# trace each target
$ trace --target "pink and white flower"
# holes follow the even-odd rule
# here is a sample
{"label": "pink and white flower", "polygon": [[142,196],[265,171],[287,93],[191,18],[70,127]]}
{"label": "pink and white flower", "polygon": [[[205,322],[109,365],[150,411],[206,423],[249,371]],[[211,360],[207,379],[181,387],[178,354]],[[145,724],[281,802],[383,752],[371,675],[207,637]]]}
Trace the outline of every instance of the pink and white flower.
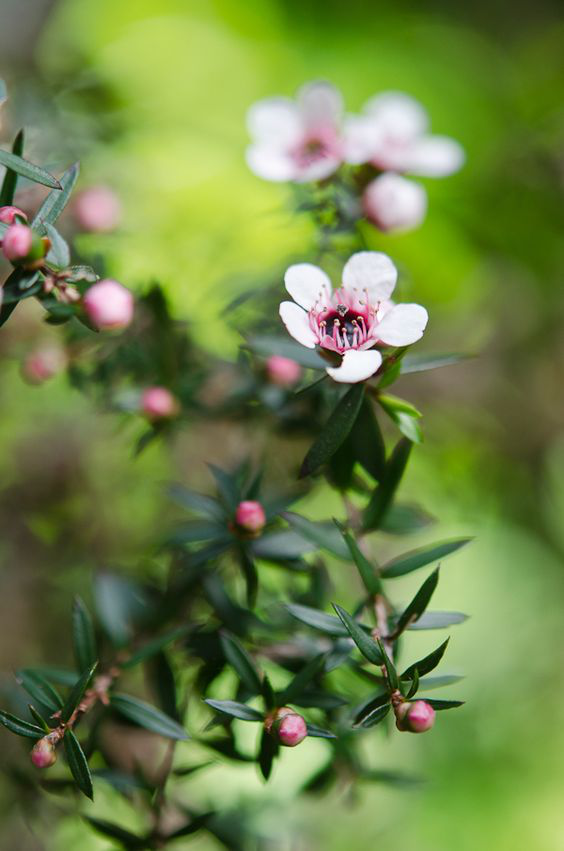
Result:
{"label": "pink and white flower", "polygon": [[416,304],[395,304],[389,300],[397,282],[397,270],[388,256],[379,252],[365,251],[354,254],[344,265],[341,288],[332,291],[331,283],[325,272],[313,264],[305,263],[290,266],[285,275],[285,286],[294,301],[284,301],[280,306],[280,315],[290,335],[305,347],[313,349],[317,346],[342,357],[340,365],[325,369],[336,382],[353,383],[365,380],[377,372],[383,360],[379,347],[411,345],[422,337],[428,318],[426,309]]}
{"label": "pink and white flower", "polygon": [[281,96],[263,99],[252,106],[247,114],[247,125],[252,141],[246,152],[247,164],[256,175],[267,180],[281,182],[290,181],[305,182],[325,179],[336,171],[345,158],[341,130],[343,111],[342,98],[337,89],[325,82],[313,82],[305,85],[298,91],[296,100]]}

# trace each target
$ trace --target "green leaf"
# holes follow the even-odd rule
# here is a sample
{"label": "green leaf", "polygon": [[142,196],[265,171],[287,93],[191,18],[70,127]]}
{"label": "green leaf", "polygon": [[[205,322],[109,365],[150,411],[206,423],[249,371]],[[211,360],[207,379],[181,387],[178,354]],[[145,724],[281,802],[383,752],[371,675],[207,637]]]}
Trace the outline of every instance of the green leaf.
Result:
{"label": "green leaf", "polygon": [[45,225],[46,232],[51,244],[50,249],[47,255],[46,260],[56,266],[62,268],[66,268],[70,263],[70,249],[66,241],[53,225],[46,222]]}
{"label": "green leaf", "polygon": [[258,591],[258,574],[255,563],[244,545],[238,547],[239,564],[240,563],[246,586],[246,602],[250,609],[255,607]]}
{"label": "green leaf", "polygon": [[377,665],[383,665],[384,659],[377,644],[366,633],[360,624],[352,618],[353,617],[337,604],[333,604],[334,608],[346,629],[363,656],[369,661]]}
{"label": "green leaf", "polygon": [[274,761],[279,751],[279,746],[277,741],[264,729],[261,736],[260,748],[258,758],[258,762],[261,773],[265,780],[269,779],[272,769]]}
{"label": "green leaf", "polygon": [[473,537],[464,537],[441,542],[411,551],[395,558],[382,567],[382,576],[387,579],[402,576],[413,571],[429,564],[440,560],[462,548],[472,541]]}
{"label": "green leaf", "polygon": [[63,739],[66,756],[73,777],[79,788],[87,798],[93,800],[93,789],[91,775],[86,757],[75,735],[71,729],[67,729]]}
{"label": "green leaf", "polygon": [[61,697],[45,678],[36,672],[30,669],[21,669],[16,674],[16,678],[19,683],[30,695],[34,701],[42,705],[51,712],[54,713],[63,708],[63,701]]}
{"label": "green leaf", "polygon": [[81,672],[92,666],[97,658],[96,643],[92,618],[86,606],[80,597],[75,596],[72,609],[72,629],[74,653],[78,670]]}
{"label": "green leaf", "polygon": [[396,503],[390,507],[381,523],[380,529],[388,534],[399,535],[404,535],[417,533],[428,526],[436,522],[435,518],[431,515],[422,510],[419,506],[408,504],[400,504]]}
{"label": "green leaf", "polygon": [[364,395],[364,386],[362,382],[354,385],[348,390],[335,407],[322,431],[306,455],[301,468],[300,477],[304,477],[318,470],[322,465],[328,461],[341,445],[351,430],[358,415]]}
{"label": "green leaf", "polygon": [[218,712],[241,720],[253,722],[262,722],[264,718],[263,714],[245,704],[230,700],[223,700],[205,699],[204,702]]}
{"label": "green leaf", "polygon": [[412,354],[404,356],[401,362],[401,374],[405,374],[426,371],[463,362],[474,357],[474,355],[468,354],[453,354],[440,354],[436,355],[418,354]]}
{"label": "green leaf", "polygon": [[9,713],[0,710],[0,723],[6,727],[11,732],[20,736],[35,739],[40,739],[45,735],[45,731],[40,727],[17,717]]}
{"label": "green leaf", "polygon": [[[416,668],[413,679],[410,686],[405,694],[406,699],[409,700],[417,693],[419,686],[419,674]],[[402,691],[403,694],[403,688]]]}
{"label": "green leaf", "polygon": [[145,661],[158,653],[169,644],[186,635],[190,627],[185,626],[179,627],[164,634],[147,643],[137,651],[131,655],[128,659],[121,663],[121,668],[131,668],[143,661]]}
{"label": "green leaf", "polygon": [[231,474],[212,464],[207,464],[214,478],[222,500],[226,507],[230,512],[234,513],[240,501],[240,494],[237,482],[236,475]]}
{"label": "green leaf", "polygon": [[410,630],[425,630],[440,629],[459,624],[467,620],[469,616],[460,612],[439,611],[435,612],[426,612],[407,628]]}
{"label": "green leaf", "polygon": [[390,395],[379,394],[377,399],[382,408],[391,416],[397,413],[404,413],[413,418],[420,418],[422,415],[418,409],[410,403],[396,396]]}
{"label": "green leaf", "polygon": [[457,708],[465,704],[465,701],[452,700],[436,699],[424,698],[425,702],[429,704],[434,709],[438,711],[447,710],[453,708]]}
{"label": "green leaf", "polygon": [[349,635],[348,631],[339,618],[325,613],[309,607],[297,604],[285,604],[285,607],[292,616],[303,623],[326,634],[337,637],[343,637]]}
{"label": "green leaf", "polygon": [[412,623],[418,620],[426,609],[437,586],[439,577],[439,567],[436,568],[425,581],[417,593],[401,615],[395,628],[394,635],[397,636]]}
{"label": "green leaf", "polygon": [[282,517],[302,536],[316,544],[317,548],[326,550],[336,557],[343,560],[349,561],[349,553],[348,548],[334,527],[333,523],[321,522],[314,522],[293,512],[282,512]]}
{"label": "green leaf", "polygon": [[387,462],[384,474],[364,512],[363,523],[365,530],[372,530],[380,527],[393,501],[397,489],[403,476],[414,443],[403,437],[396,446]]}
{"label": "green leaf", "polygon": [[155,707],[137,698],[125,694],[115,693],[110,696],[111,706],[118,712],[136,724],[150,731],[174,740],[187,740],[189,736],[181,725]]}
{"label": "green leaf", "polygon": [[181,507],[215,520],[226,523],[226,515],[224,509],[218,501],[212,497],[189,489],[179,484],[173,483],[168,488],[168,496]]}
{"label": "green leaf", "polygon": [[113,823],[105,820],[87,816],[83,816],[84,820],[98,833],[102,835],[116,840],[126,849],[143,849],[151,847],[145,839],[136,835]]}
{"label": "green leaf", "polygon": [[310,540],[290,529],[265,534],[256,540],[251,542],[251,551],[255,557],[270,560],[295,559],[300,557],[305,554],[316,551],[319,547]]}
{"label": "green leaf", "polygon": [[234,669],[245,687],[252,695],[259,694],[262,692],[262,682],[255,664],[253,660],[235,636],[225,632],[220,635],[221,643],[225,657],[229,663]]}
{"label": "green leaf", "polygon": [[440,676],[426,677],[420,680],[419,687],[420,690],[432,690],[445,687],[459,682],[465,678],[460,675],[438,675]]}
{"label": "green leaf", "polygon": [[377,643],[384,661],[387,677],[391,688],[395,690],[399,689],[399,678],[395,667],[388,655],[382,641],[378,637]]}
{"label": "green leaf", "polygon": [[354,457],[361,465],[375,480],[379,481],[385,470],[385,444],[373,407],[369,399],[364,397],[359,414],[354,424],[350,437]]}
{"label": "green leaf", "polygon": [[[25,279],[26,273],[23,269],[15,268],[6,280],[3,286],[4,299],[0,308],[0,328],[7,321],[16,307],[21,297],[20,283]],[[12,300],[15,295],[17,297]]]}
{"label": "green leaf", "polygon": [[290,339],[264,335],[255,335],[246,340],[247,347],[256,354],[264,357],[268,357],[272,355],[279,355],[293,360],[306,368],[319,369],[325,369],[328,363],[314,350],[308,349]]}
{"label": "green leaf", "polygon": [[67,169],[61,178],[59,186],[60,191],[54,191],[50,192],[41,205],[34,218],[31,227],[41,233],[46,233],[45,224],[54,224],[64,209],[69,199],[79,174],[79,165],[77,163]]}
{"label": "green leaf", "polygon": [[381,581],[374,567],[363,554],[353,537],[339,521],[335,519],[334,521],[342,536],[346,544],[350,554],[357,568],[363,583],[368,593],[372,595],[381,593],[382,589]]}
{"label": "green leaf", "polygon": [[275,696],[273,689],[268,676],[264,675],[262,680],[261,687],[261,692],[264,702],[266,709],[269,711],[275,708],[276,703]]}
{"label": "green leaf", "polygon": [[333,739],[337,738],[335,734],[330,731],[323,729],[312,723],[308,722],[306,726],[307,726],[307,732],[308,736],[312,737]]}
{"label": "green leaf", "polygon": [[[14,197],[17,184],[17,173],[9,168],[6,171],[0,191],[0,206],[7,206],[13,204]],[[23,153],[24,141],[24,132],[22,128],[18,133],[14,141],[12,148],[12,153],[20,157]],[[0,93],[0,102],[2,101],[1,92]]]}
{"label": "green leaf", "polygon": [[44,731],[44,733],[50,733],[51,729],[39,712],[35,708],[32,704],[28,704],[28,709],[35,721]]}
{"label": "green leaf", "polygon": [[98,660],[82,673],[79,679],[73,687],[65,703],[61,712],[61,719],[65,722],[69,720],[74,711],[80,703],[83,697],[85,692],[89,686],[95,671],[98,665]]}
{"label": "green leaf", "polygon": [[409,680],[413,679],[415,675],[415,670],[421,676],[433,670],[440,662],[446,650],[449,640],[448,638],[444,643],[440,645],[437,649],[419,661],[408,667],[401,676],[401,680]]}
{"label": "green leaf", "polygon": [[279,693],[278,697],[279,705],[284,705],[287,703],[291,703],[297,698],[301,696],[307,688],[317,677],[323,669],[327,654],[321,653],[312,659],[297,673],[284,690]]}
{"label": "green leaf", "polygon": [[315,690],[309,689],[300,696],[292,699],[294,705],[304,708],[318,708],[328,712],[340,708],[349,702],[338,695],[320,690]]}
{"label": "green leaf", "polygon": [[39,666],[41,667],[25,669],[32,675],[38,675],[44,679],[46,679],[50,682],[60,685],[72,687],[78,681],[78,674],[74,671],[68,669],[58,668],[50,666]]}
{"label": "green leaf", "polygon": [[363,715],[361,720],[355,724],[356,727],[360,727],[365,729],[374,727],[383,721],[387,716],[391,707],[389,702],[385,704],[373,709],[369,712]]}
{"label": "green leaf", "polygon": [[0,149],[0,164],[8,168],[13,172],[33,182],[41,184],[57,190],[62,190],[61,183],[53,176],[41,167],[35,165],[15,154]]}

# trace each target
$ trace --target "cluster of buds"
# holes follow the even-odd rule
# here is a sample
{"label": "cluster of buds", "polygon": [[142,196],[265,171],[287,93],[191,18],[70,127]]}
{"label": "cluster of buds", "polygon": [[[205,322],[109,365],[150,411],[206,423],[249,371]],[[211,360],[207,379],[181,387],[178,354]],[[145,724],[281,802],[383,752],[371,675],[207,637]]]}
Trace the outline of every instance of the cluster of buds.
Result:
{"label": "cluster of buds", "polygon": [[434,725],[436,713],[432,706],[427,702],[423,700],[418,700],[413,702],[404,701],[397,704],[394,708],[396,719],[396,726],[398,730],[416,733],[422,733],[431,729]]}
{"label": "cluster of buds", "polygon": [[269,734],[281,745],[287,747],[294,747],[301,743],[308,735],[307,725],[303,717],[289,707],[282,707],[277,709],[265,719],[264,726],[265,730]]}
{"label": "cluster of buds", "polygon": [[264,509],[260,502],[252,500],[246,500],[240,502],[236,509],[234,521],[237,531],[246,537],[257,537],[262,531],[266,523],[266,517]]}

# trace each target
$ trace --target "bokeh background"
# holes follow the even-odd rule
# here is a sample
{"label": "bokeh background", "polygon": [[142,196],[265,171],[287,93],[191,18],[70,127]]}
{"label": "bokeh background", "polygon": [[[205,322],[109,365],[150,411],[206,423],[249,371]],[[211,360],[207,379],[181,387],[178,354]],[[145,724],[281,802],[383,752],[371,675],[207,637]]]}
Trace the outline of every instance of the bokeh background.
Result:
{"label": "bokeh background", "polygon": [[[455,630],[445,668],[468,676],[453,694],[469,701],[463,710],[443,714],[432,736],[373,738],[374,758],[382,768],[401,768],[426,777],[426,784],[411,790],[364,785],[351,794],[293,800],[292,793],[322,756],[317,740],[287,754],[272,783],[263,788],[253,768],[218,767],[186,784],[186,801],[207,802],[212,795],[241,808],[260,805],[257,823],[287,849],[413,848],[419,851],[560,851],[564,846],[564,674],[563,670],[564,548],[564,23],[559,2],[440,3],[288,0],[0,0],[0,71],[12,92],[0,126],[4,143],[22,123],[29,128],[29,157],[57,169],[80,157],[83,185],[108,182],[123,198],[124,226],[109,237],[82,236],[85,252],[104,252],[108,271],[133,289],[161,280],[179,317],[187,318],[201,343],[227,358],[234,356],[238,339],[222,309],[239,293],[310,249],[308,222],[291,216],[287,189],[255,179],[244,166],[245,110],[257,98],[275,93],[291,94],[304,80],[323,77],[340,86],[352,111],[373,93],[390,88],[408,91],[428,106],[434,130],[459,138],[469,156],[463,172],[445,181],[428,181],[430,214],[419,231],[397,237],[372,234],[372,242],[409,271],[409,292],[428,308],[432,319],[421,350],[480,353],[465,365],[402,380],[401,392],[423,408],[426,437],[406,478],[404,494],[421,501],[440,521],[440,535],[476,534],[477,542],[446,563],[437,603],[472,614],[471,620]],[[136,426],[100,412],[61,376],[40,388],[29,387],[20,380],[20,358],[47,333],[30,304],[3,330],[0,340],[0,666],[3,671],[68,655],[66,625],[73,592],[88,593],[91,569],[107,563],[133,573],[144,570],[143,557],[170,519],[162,483],[173,476],[194,487],[209,488],[204,461],[235,461],[244,450],[241,431],[182,432],[171,447],[156,443],[134,462],[130,450]],[[51,799],[57,821],[29,810],[5,775],[0,775],[1,848],[102,851],[111,845],[91,833],[62,800]],[[135,825],[134,814],[101,787],[93,812]],[[312,516],[329,517],[336,498],[323,491],[303,507]],[[349,579],[337,563],[330,568],[341,599],[347,601]],[[210,838],[196,838],[185,846],[204,851],[216,847]],[[436,643],[432,636],[410,638],[415,651]],[[399,599],[407,599],[418,578],[397,587]],[[0,762],[10,757],[11,740],[4,734]],[[280,453],[270,460],[274,474],[286,465]],[[411,540],[413,546],[438,535],[435,529]],[[382,541],[384,551],[397,552],[398,541]]]}

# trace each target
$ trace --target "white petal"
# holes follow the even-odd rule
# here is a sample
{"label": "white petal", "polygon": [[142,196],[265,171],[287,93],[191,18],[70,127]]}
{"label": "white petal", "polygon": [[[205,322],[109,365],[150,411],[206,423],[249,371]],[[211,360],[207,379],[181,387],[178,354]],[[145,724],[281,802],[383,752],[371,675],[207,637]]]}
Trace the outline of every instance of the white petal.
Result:
{"label": "white petal", "polygon": [[397,271],[391,259],[382,252],[363,251],[352,255],[345,265],[342,278],[344,288],[348,290],[356,290],[358,297],[364,299],[363,293],[367,293],[370,304],[374,304],[389,298],[394,289],[397,279]]}
{"label": "white petal", "polygon": [[296,175],[296,169],[294,161],[282,150],[274,146],[264,144],[248,146],[246,153],[246,160],[249,167],[253,173],[262,179],[279,182],[283,182],[295,179]]}
{"label": "white petal", "polygon": [[421,138],[412,145],[407,155],[406,170],[416,175],[430,177],[442,177],[452,174],[461,168],[465,159],[465,151],[459,143],[448,137],[435,135]]}
{"label": "white petal", "polygon": [[342,362],[340,366],[335,368],[327,368],[326,371],[335,381],[342,383],[355,383],[365,380],[374,374],[378,369],[382,362],[382,357],[379,351],[375,350],[366,351],[356,350],[348,350],[343,356]]}
{"label": "white petal", "polygon": [[342,95],[332,84],[322,81],[305,84],[299,91],[297,97],[298,109],[304,126],[309,130],[324,127],[336,127],[342,119],[343,108]]}
{"label": "white petal", "polygon": [[369,100],[365,106],[365,111],[377,119],[383,131],[393,139],[407,141],[418,137],[426,131],[428,124],[428,119],[426,111],[419,102],[407,94],[400,92],[389,91],[381,94]]}
{"label": "white petal", "polygon": [[287,291],[298,305],[308,311],[317,304],[323,306],[329,301],[331,294],[331,284],[327,275],[318,267],[309,263],[291,265],[286,271],[284,280]]}
{"label": "white petal", "polygon": [[377,327],[375,332],[378,339],[387,345],[396,346],[409,345],[419,340],[422,336],[428,321],[428,314],[425,308],[416,304],[398,304],[388,311]]}
{"label": "white petal", "polygon": [[283,97],[274,97],[261,100],[252,105],[247,113],[247,128],[252,138],[260,142],[268,142],[276,144],[280,147],[290,146],[296,143],[302,134],[302,128],[300,118],[296,104],[291,99]]}
{"label": "white petal", "polygon": [[306,166],[297,166],[296,171],[296,182],[306,182],[322,180],[328,177],[338,169],[343,159],[333,156],[324,156]]}
{"label": "white petal", "polygon": [[290,301],[281,303],[279,311],[281,317],[290,335],[298,342],[308,348],[315,348],[316,340],[314,333],[309,324],[308,314],[296,304]]}
{"label": "white petal", "polygon": [[412,229],[420,225],[425,217],[427,206],[427,196],[425,190],[419,184],[394,173],[384,173],[368,184],[363,195],[363,207],[367,217],[375,223],[377,227],[384,231],[404,231]]}
{"label": "white petal", "polygon": [[351,164],[362,164],[371,160],[378,150],[381,131],[377,120],[368,115],[357,116],[352,114],[345,121],[343,128],[343,153],[345,161]]}

